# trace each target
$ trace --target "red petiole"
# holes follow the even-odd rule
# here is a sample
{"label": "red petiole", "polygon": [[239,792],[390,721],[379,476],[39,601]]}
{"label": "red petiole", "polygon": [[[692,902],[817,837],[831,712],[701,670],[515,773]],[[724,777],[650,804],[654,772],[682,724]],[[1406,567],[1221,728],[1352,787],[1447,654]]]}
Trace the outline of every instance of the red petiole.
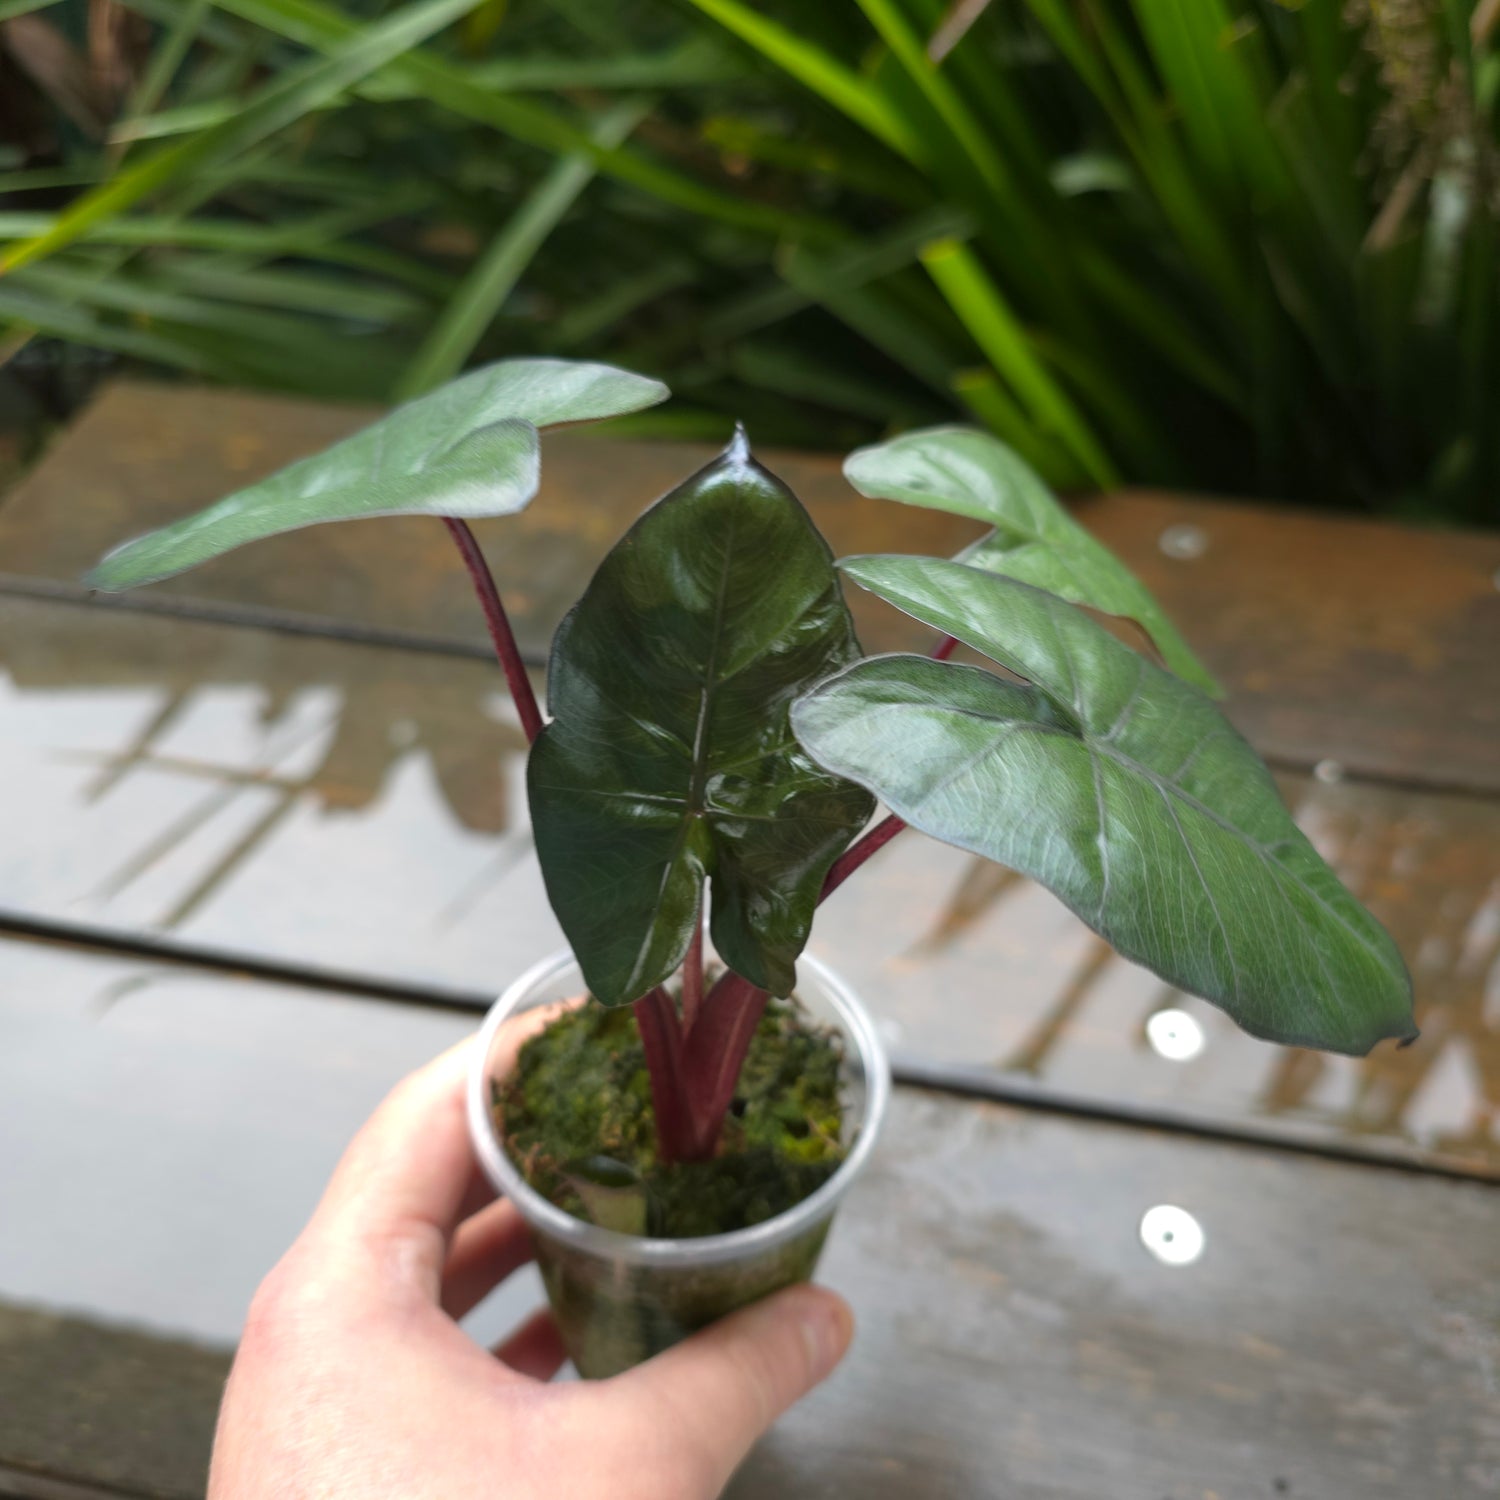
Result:
{"label": "red petiole", "polygon": [[[713,1157],[750,1044],[769,999],[768,993],[729,969],[705,992],[702,917],[695,924],[683,968],[681,1012],[660,985],[632,1004],[647,1061],[661,1154],[668,1161],[702,1161]],[[495,583],[475,537],[465,521],[443,518],[466,565],[527,739],[533,742],[544,727],[540,709]],[[820,894],[820,903],[908,825],[893,813],[869,830],[831,866]],[[937,660],[947,659],[958,643],[946,636],[931,654]]]}
{"label": "red petiole", "polygon": [[701,1010],[704,992],[704,940],[701,904],[682,970],[682,1026],[685,1034],[690,1034]]}
{"label": "red petiole", "polygon": [[[681,1080],[680,1108],[673,1109],[669,1127],[664,1127],[658,1110],[658,1128],[663,1157],[669,1160],[701,1160],[713,1156],[750,1044],[770,996],[730,969],[704,995],[696,994],[689,1002],[690,985],[702,983],[701,923],[690,949],[684,973],[684,1023],[673,1032],[676,1051],[659,1064]],[[819,904],[908,825],[893,813],[865,833],[830,868],[819,897]],[[663,989],[636,1003],[638,1019],[647,1005],[653,1020],[662,1008],[677,1020]],[[934,660],[946,660],[959,643],[946,636],[931,653]],[[648,1066],[655,1074],[648,1045]]]}
{"label": "red petiole", "polygon": [[442,517],[463,559],[483,612],[495,650],[528,742],[534,741],[543,728],[543,721],[532,685],[492,575],[477,541],[468,525],[458,518]]}

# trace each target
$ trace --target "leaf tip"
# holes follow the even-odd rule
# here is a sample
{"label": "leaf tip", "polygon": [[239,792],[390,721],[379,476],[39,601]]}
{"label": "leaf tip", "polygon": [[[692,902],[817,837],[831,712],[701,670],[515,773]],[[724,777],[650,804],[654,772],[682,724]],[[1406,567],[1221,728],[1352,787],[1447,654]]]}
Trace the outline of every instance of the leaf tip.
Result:
{"label": "leaf tip", "polygon": [[108,555],[83,575],[80,580],[82,586],[91,593],[114,593],[123,592],[125,586],[113,581],[115,571],[110,565],[110,556]]}
{"label": "leaf tip", "polygon": [[141,570],[137,554],[138,545],[146,538],[138,537],[115,546],[109,551],[83,575],[80,581],[83,587],[93,593],[121,594],[145,583],[158,581],[162,576],[170,576],[170,568],[164,574]]}
{"label": "leaf tip", "polygon": [[732,438],[724,451],[724,460],[737,464],[744,464],[751,461],[750,442],[743,421],[736,421]]}

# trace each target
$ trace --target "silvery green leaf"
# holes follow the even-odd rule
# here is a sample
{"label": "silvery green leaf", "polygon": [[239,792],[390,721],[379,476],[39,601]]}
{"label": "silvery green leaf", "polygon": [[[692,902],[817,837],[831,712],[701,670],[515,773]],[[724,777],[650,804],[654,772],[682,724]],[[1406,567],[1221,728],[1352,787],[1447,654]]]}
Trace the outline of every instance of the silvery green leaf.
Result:
{"label": "silvery green leaf", "polygon": [[1053,595],[957,562],[917,557],[870,557],[844,563],[848,576],[918,619],[967,643],[1026,680],[1013,682],[978,668],[901,655],[860,661],[804,695],[792,709],[793,730],[817,763],[866,787],[910,824],[946,842],[987,856],[1045,885],[1121,953],[1183,989],[1215,1002],[1248,1032],[1272,1040],[1362,1055],[1381,1038],[1414,1036],[1410,979],[1391,937],[1342,884],[1294,823],[1259,757],[1201,693],[1126,647],[1082,612]]}
{"label": "silvery green leaf", "polygon": [[385,515],[420,514],[470,518],[508,514],[522,509],[535,495],[539,480],[539,427],[622,415],[657,403],[669,393],[659,382],[606,365],[550,359],[516,359],[476,369],[406,405],[350,437],[188,517],[125,544],[109,554],[85,580],[94,588],[118,591],[170,577],[246,543],[312,524]]}
{"label": "silvery green leaf", "polygon": [[1157,601],[1121,561],[1068,515],[1039,476],[1006,444],[979,429],[951,426],[916,431],[851,454],[843,465],[846,478],[862,494],[946,511],[986,522],[996,529],[961,554],[959,561],[1045,589],[1069,601],[1135,621],[1150,636],[1171,671],[1217,697],[1222,691],[1198,660]]}

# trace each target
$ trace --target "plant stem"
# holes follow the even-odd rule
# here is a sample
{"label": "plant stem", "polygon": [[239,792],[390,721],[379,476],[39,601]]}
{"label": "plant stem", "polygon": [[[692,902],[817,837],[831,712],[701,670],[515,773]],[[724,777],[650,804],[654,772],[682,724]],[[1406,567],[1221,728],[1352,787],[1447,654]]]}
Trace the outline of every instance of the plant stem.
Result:
{"label": "plant stem", "polygon": [[[679,1063],[687,1130],[684,1154],[676,1159],[705,1160],[713,1155],[750,1045],[770,996],[733,971],[726,971],[704,995],[690,997],[690,974],[701,984],[701,924],[684,971],[684,1022]],[[871,829],[830,867],[819,897],[819,904],[908,825],[893,813]],[[945,635],[930,655],[936,660],[947,660],[959,642]]]}
{"label": "plant stem", "polygon": [[691,1133],[690,1160],[704,1160],[712,1157],[753,1037],[770,996],[733,971],[726,971],[707,993],[695,1029],[684,1045],[683,1071]]}
{"label": "plant stem", "polygon": [[480,604],[513,701],[528,741],[534,741],[544,726],[533,688],[494,580],[476,538],[464,520],[443,516],[443,521],[463,558]]}
{"label": "plant stem", "polygon": [[676,1013],[664,989],[659,986],[633,1003],[633,1011],[644,1048],[656,1122],[658,1146],[663,1161],[670,1162],[692,1159],[693,1134],[689,1126],[689,1092],[684,1074],[683,1037]]}
{"label": "plant stem", "polygon": [[704,993],[704,945],[702,915],[702,901],[701,896],[692,938],[683,965],[682,1015],[681,1022],[684,1036],[690,1036],[701,1009]]}
{"label": "plant stem", "polygon": [[[667,1161],[694,1159],[699,1129],[695,1131],[690,1109],[691,1093],[684,1075],[683,1027],[665,990],[658,987],[634,1002],[633,1010],[644,1047],[662,1158]],[[466,565],[527,740],[533,743],[544,725],[539,706],[496,585],[476,538],[466,523],[456,518],[442,517]],[[684,977],[684,1000],[695,1013],[702,1000],[702,945],[700,925],[690,951]],[[718,1138],[716,1130],[706,1153],[711,1155]],[[696,986],[689,976],[696,973]]]}
{"label": "plant stem", "polygon": [[[659,1013],[663,1005],[674,1028],[677,1019],[660,989],[635,1004],[645,1046],[658,1122],[658,1139],[664,1159],[697,1161],[712,1158],[748,1051],[770,995],[730,969],[706,992],[689,1000],[691,976],[702,982],[701,925],[684,967],[684,1026],[677,1029],[675,1054],[669,1057],[666,1025]],[[907,825],[893,813],[869,832],[830,868],[820,901]],[[659,1082],[669,1067],[674,1071],[674,1083]]]}
{"label": "plant stem", "polygon": [[908,825],[897,815],[891,814],[866,833],[831,866],[825,879],[819,898],[820,904],[850,876]]}

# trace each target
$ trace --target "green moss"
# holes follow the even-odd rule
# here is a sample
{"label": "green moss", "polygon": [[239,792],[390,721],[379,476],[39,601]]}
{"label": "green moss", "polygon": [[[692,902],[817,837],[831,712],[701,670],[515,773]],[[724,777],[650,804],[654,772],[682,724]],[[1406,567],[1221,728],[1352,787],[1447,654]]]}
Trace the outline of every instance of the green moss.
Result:
{"label": "green moss", "polygon": [[[566,1014],[522,1049],[517,1070],[493,1093],[497,1123],[510,1155],[531,1186],[569,1214],[622,1227],[632,1222],[652,1235],[681,1238],[733,1231],[763,1221],[797,1204],[829,1178],[843,1159],[841,1082],[842,1044],[834,1034],[814,1025],[794,1002],[772,1001],[756,1031],[716,1158],[704,1163],[664,1163],[658,1159],[649,1079],[635,1018],[629,1007],[607,1008],[592,1002]],[[638,1187],[610,1187],[607,1213],[589,1180],[638,1182]]]}

